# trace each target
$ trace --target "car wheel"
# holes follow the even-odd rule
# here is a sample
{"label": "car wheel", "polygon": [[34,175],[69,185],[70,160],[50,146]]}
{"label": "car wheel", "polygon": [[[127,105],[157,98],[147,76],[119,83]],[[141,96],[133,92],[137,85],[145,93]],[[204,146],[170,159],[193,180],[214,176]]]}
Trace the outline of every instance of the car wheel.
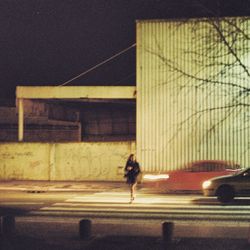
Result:
{"label": "car wheel", "polygon": [[218,188],[217,193],[217,198],[220,202],[224,203],[231,202],[229,201],[233,200],[234,196],[234,191],[232,187],[230,186],[222,186]]}

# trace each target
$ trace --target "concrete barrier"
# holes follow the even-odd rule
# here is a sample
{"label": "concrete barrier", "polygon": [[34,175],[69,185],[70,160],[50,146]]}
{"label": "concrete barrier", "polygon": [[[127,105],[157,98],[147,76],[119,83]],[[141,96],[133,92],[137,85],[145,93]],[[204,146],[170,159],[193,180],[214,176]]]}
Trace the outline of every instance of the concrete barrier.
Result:
{"label": "concrete barrier", "polygon": [[87,219],[82,219],[81,221],[80,219],[79,226],[79,234],[80,238],[85,240],[90,238],[91,236],[91,220]]}
{"label": "concrete barrier", "polygon": [[162,225],[162,234],[164,249],[170,249],[171,247],[173,238],[174,224],[173,222],[163,222]]}
{"label": "concrete barrier", "polygon": [[29,143],[25,142],[21,143],[0,143],[0,157],[1,161],[0,168],[0,180],[34,180],[57,181],[123,181],[123,172],[118,170],[118,166],[121,166],[125,164],[128,156],[135,150],[135,141],[127,141],[125,142],[97,142],[43,143]]}

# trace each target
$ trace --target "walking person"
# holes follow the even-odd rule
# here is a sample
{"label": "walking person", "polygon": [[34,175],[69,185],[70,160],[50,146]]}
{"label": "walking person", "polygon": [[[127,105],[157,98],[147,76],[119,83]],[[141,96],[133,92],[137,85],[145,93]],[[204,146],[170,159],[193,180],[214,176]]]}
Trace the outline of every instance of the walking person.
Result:
{"label": "walking person", "polygon": [[132,203],[134,201],[135,197],[135,191],[137,183],[137,178],[141,171],[140,168],[139,164],[136,160],[134,154],[132,154],[128,157],[125,168],[125,176],[127,179],[127,181],[125,181],[129,184],[130,190],[130,203]]}

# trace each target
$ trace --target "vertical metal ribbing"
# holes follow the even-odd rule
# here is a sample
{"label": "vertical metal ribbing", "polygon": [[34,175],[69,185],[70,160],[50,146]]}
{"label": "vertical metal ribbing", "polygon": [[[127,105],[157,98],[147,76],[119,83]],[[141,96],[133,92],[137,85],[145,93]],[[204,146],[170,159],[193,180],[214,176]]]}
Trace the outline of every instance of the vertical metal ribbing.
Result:
{"label": "vertical metal ribbing", "polygon": [[[136,155],[139,161],[143,164],[142,157],[142,151],[141,153],[142,143],[142,122],[141,115],[142,111],[141,96],[141,88],[142,84],[141,83],[142,79],[141,74],[141,62],[142,54],[141,56],[142,51],[141,44],[141,38],[140,40],[141,34],[141,26],[137,21],[136,26]],[[142,168],[144,168],[144,167],[142,164]]]}
{"label": "vertical metal ribbing", "polygon": [[[150,74],[154,73],[153,72],[153,66],[152,64],[153,60],[149,60],[149,63],[147,69],[147,75],[149,80],[147,82],[148,86],[147,91],[147,99],[145,99],[145,103],[147,103],[148,100],[149,108],[149,116],[147,121],[148,125],[147,138],[148,139],[147,142],[145,154],[146,152],[148,156],[148,166],[149,170],[153,171],[152,164],[152,151],[154,146],[153,143],[153,139],[151,135],[151,131],[153,130],[154,119],[153,114],[154,109],[153,108],[153,97],[154,99],[153,84],[154,78],[152,78]],[[151,25],[149,24],[148,28],[149,26],[148,32],[150,35],[148,39],[148,42],[147,47],[148,45],[148,50],[151,50],[152,48],[152,41],[153,37],[152,32],[152,23]],[[151,53],[147,52],[147,56],[149,56],[149,54]]]}
{"label": "vertical metal ribbing", "polygon": [[[167,126],[166,126],[168,118],[167,115],[167,104],[165,100],[165,95],[167,87],[167,80],[168,76],[166,72],[163,72],[163,78],[162,83],[163,81],[162,88],[162,100],[161,104],[163,108],[162,130],[160,135],[162,138],[162,157],[161,170],[164,170],[168,164],[170,165],[168,161],[167,155],[168,153],[167,143],[167,139],[165,135],[167,132]],[[164,45],[163,48],[163,54],[165,55],[169,53],[169,52],[167,49],[169,45],[167,40],[165,47]],[[165,40],[165,34],[163,33],[164,27],[163,23],[162,26],[162,40]]]}
{"label": "vertical metal ribbing", "polygon": [[[164,126],[164,111],[163,113],[164,105],[163,100],[164,96],[163,91],[163,84],[160,85],[156,87],[159,93],[158,103],[159,107],[159,115],[160,117],[158,129],[158,135],[159,139],[157,151],[157,156],[156,156],[158,160],[157,162],[157,166],[159,166],[159,170],[161,171],[163,167],[164,163],[163,158],[164,160],[164,136],[163,138],[162,133]],[[164,26],[162,22],[160,25],[160,30],[161,36],[160,40],[164,40],[163,34]],[[165,47],[166,47],[165,45],[162,49],[162,53],[165,54]],[[161,68],[162,67],[158,66],[158,70],[161,70]],[[164,80],[163,81],[164,83]]]}
{"label": "vertical metal ribbing", "polygon": [[[159,137],[159,125],[161,121],[159,102],[160,95],[159,92],[159,85],[157,84],[159,81],[160,74],[155,74],[155,88],[154,86],[155,92],[155,99],[154,97],[155,106],[156,110],[154,115],[155,119],[154,126],[154,130],[152,131],[157,131],[156,135],[154,138],[153,135],[151,135],[154,139],[154,144],[155,144],[153,153],[154,159],[153,157],[154,165],[154,169],[155,171],[159,171],[159,158],[160,158],[158,154],[159,150],[159,146],[158,148],[160,138]],[[161,41],[161,24],[159,24],[159,26],[158,30],[154,24],[154,31],[153,29],[154,34],[158,32],[159,29],[160,34],[160,38],[159,38]],[[159,66],[155,61],[154,66],[154,72],[160,71]]]}
{"label": "vertical metal ribbing", "polygon": [[[234,122],[238,119],[242,119],[243,115],[240,108],[235,109],[230,117],[219,123],[208,136],[207,131],[218,121],[223,119],[228,111],[222,109],[212,112],[204,112],[200,118],[196,115],[189,119],[193,112],[227,104],[229,100],[229,94],[222,89],[222,85],[217,84],[217,89],[212,83],[203,83],[203,89],[197,89],[193,86],[201,83],[195,80],[172,71],[167,67],[157,54],[162,52],[162,56],[172,59],[183,70],[198,77],[205,77],[215,75],[220,71],[222,66],[214,67],[202,67],[193,63],[189,53],[183,54],[183,51],[195,50],[196,45],[201,51],[206,49],[205,39],[198,41],[191,39],[191,27],[193,20],[184,24],[179,25],[176,21],[143,21],[137,23],[137,57],[137,86],[138,92],[137,105],[141,106],[137,108],[137,149],[147,171],[160,171],[176,169],[181,163],[204,159],[235,160],[245,165],[249,163],[247,151],[249,134],[249,130],[244,130],[245,124]],[[229,69],[226,75],[218,76],[217,81],[235,82],[235,69]],[[209,24],[204,20],[200,20],[197,33],[201,37],[209,36],[207,28]],[[225,46],[221,43],[214,53],[225,53]],[[187,120],[181,131],[176,132],[178,128],[174,126],[183,121]],[[201,59],[204,64],[208,57],[204,54]],[[239,80],[237,84],[245,84],[244,80]],[[188,88],[178,89],[178,86],[188,86]],[[222,23],[223,27],[228,24]]]}

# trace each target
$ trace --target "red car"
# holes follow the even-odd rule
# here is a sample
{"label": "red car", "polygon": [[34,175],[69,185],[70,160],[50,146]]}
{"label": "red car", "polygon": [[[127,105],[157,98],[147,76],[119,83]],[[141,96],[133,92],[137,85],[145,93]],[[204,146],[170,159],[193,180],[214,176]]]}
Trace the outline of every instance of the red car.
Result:
{"label": "red car", "polygon": [[241,169],[240,165],[236,163],[227,161],[217,160],[204,160],[192,162],[183,166],[182,169],[177,170],[158,175],[159,174],[145,174],[143,177],[143,183],[147,186],[155,187],[171,191],[189,190],[192,191],[202,191],[202,183],[206,180],[214,177],[226,175],[230,175],[236,173],[238,173]]}

